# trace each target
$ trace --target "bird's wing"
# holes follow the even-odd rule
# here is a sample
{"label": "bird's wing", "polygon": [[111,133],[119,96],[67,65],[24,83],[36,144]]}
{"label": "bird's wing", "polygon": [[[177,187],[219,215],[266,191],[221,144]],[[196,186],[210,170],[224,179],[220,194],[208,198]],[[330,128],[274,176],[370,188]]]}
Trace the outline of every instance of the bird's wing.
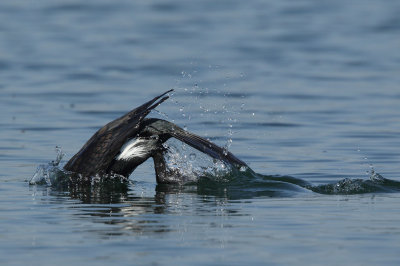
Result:
{"label": "bird's wing", "polygon": [[203,138],[199,136],[184,130],[178,126],[172,123],[165,120],[150,118],[152,119],[146,119],[145,124],[147,124],[146,128],[149,134],[154,134],[164,136],[165,140],[171,137],[175,138],[206,154],[213,158],[218,159],[238,168],[242,166],[247,167],[247,164],[228,151],[216,145],[210,141]]}

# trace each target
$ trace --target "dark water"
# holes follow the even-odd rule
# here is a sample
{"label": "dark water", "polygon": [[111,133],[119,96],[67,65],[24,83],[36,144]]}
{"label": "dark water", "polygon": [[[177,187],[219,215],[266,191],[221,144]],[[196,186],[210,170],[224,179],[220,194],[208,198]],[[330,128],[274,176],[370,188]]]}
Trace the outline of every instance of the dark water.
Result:
{"label": "dark water", "polygon": [[[259,1],[42,1],[1,1],[0,9],[0,263],[6,265],[68,265],[75,264],[162,265],[175,264],[222,265],[293,264],[316,265],[398,265],[400,245],[400,196],[399,192],[400,130],[400,3],[396,1]],[[170,120],[229,149],[255,171],[221,181],[205,181],[186,186],[157,186],[151,161],[140,167],[131,177],[131,183],[125,188],[96,187],[87,191],[58,190],[45,186],[29,186],[28,182],[40,164],[46,164],[56,157],[55,146],[61,146],[68,160],[99,127],[169,88],[175,88],[174,96],[150,115]]]}

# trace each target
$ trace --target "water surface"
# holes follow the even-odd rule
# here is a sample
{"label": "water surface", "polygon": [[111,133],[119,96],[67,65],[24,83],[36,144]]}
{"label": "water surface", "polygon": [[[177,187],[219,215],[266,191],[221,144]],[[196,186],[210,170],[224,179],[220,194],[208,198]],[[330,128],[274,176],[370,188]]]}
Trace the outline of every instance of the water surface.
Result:
{"label": "water surface", "polygon": [[399,182],[400,140],[400,55],[398,51],[400,26],[398,1],[248,1],[112,1],[41,1],[1,1],[0,9],[0,263],[10,265],[32,264],[39,265],[102,264],[141,265],[156,264],[241,265],[245,264],[364,265],[399,265],[400,238],[399,193],[376,190],[368,193],[328,195],[307,191],[286,190],[277,194],[259,193],[254,185],[250,190],[222,186],[160,187],[156,185],[152,163],[148,162],[135,171],[126,190],[93,190],[86,192],[60,191],[44,186],[29,186],[28,182],[38,166],[56,158],[55,147],[62,146],[68,160],[98,128],[167,89],[175,88],[174,96],[150,115],[172,121],[229,149],[260,175],[296,177],[315,186],[338,183],[345,178],[368,180],[373,170],[387,179]]}

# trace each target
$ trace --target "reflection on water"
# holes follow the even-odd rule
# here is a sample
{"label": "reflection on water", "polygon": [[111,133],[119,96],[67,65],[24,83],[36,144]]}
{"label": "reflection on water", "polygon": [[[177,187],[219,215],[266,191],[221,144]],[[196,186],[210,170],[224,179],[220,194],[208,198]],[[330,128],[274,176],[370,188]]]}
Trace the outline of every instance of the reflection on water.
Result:
{"label": "reflection on water", "polygon": [[134,182],[125,186],[121,186],[117,189],[109,185],[99,185],[92,187],[81,188],[77,191],[76,187],[67,191],[61,191],[50,187],[40,186],[31,186],[31,190],[36,196],[41,202],[41,204],[50,204],[54,205],[61,210],[67,208],[75,211],[74,215],[82,219],[87,219],[96,224],[100,223],[113,226],[106,230],[102,228],[95,233],[104,236],[131,234],[135,235],[142,234],[165,233],[178,230],[176,224],[162,218],[164,216],[178,216],[182,213],[189,212],[194,216],[211,215],[247,215],[241,210],[237,209],[233,206],[226,206],[229,196],[220,194],[217,197],[208,191],[198,190],[194,187],[171,185],[158,185],[153,196],[142,195],[137,189]]}
{"label": "reflection on water", "polygon": [[[386,179],[376,173],[372,173],[370,179],[344,179],[336,183],[316,186],[304,180],[288,176],[267,176],[255,173],[251,169],[241,172],[230,172],[224,178],[222,183],[220,179],[212,179],[209,175],[201,178],[196,182],[184,184],[160,184],[156,186],[154,194],[150,196],[142,190],[137,186],[137,182],[114,180],[109,180],[93,183],[68,182],[47,187],[38,185],[31,187],[36,193],[40,192],[46,196],[50,196],[50,200],[45,196],[42,201],[79,211],[75,215],[81,219],[88,219],[94,223],[100,223],[114,226],[108,230],[101,229],[96,232],[102,236],[133,234],[147,234],[172,232],[177,230],[176,225],[169,220],[165,221],[163,217],[171,215],[175,216],[186,211],[197,217],[218,210],[226,216],[246,215],[243,211],[235,208],[234,201],[274,198],[303,197],[308,196],[314,192],[325,194],[345,195],[354,194],[364,194],[381,192],[400,192],[400,182]],[[72,200],[74,204],[66,204]],[[61,179],[57,178],[52,180],[58,181]]]}

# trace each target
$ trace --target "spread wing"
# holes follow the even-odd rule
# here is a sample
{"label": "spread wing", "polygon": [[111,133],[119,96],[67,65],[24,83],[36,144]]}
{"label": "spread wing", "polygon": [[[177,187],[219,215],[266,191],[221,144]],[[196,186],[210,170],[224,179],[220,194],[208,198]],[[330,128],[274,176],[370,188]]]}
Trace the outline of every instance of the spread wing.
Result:
{"label": "spread wing", "polygon": [[127,139],[138,134],[141,122],[148,115],[150,111],[169,98],[166,94],[173,90],[169,90],[144,104],[134,109],[126,114],[115,120],[110,122],[96,132],[86,143],[77,154],[74,155],[67,163],[64,167],[65,170],[79,173],[85,176],[91,176],[104,173],[116,155],[120,150],[121,146],[125,143]]}

